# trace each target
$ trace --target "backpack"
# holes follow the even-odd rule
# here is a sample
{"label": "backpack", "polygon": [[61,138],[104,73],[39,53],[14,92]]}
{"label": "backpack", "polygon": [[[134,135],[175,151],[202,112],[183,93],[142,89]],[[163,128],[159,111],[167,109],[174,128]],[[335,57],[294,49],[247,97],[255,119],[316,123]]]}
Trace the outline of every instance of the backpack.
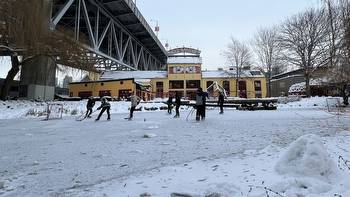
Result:
{"label": "backpack", "polygon": [[197,94],[196,97],[196,105],[203,105],[203,95],[202,94],[200,95]]}

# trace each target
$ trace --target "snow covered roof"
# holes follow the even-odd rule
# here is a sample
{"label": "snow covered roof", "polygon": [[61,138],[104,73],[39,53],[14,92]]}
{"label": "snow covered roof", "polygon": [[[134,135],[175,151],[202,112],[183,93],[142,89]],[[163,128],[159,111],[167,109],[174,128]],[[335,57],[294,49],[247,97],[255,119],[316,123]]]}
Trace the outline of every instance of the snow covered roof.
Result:
{"label": "snow covered roof", "polygon": [[200,57],[190,57],[192,56],[187,57],[183,57],[179,56],[180,57],[169,57],[168,60],[168,64],[202,64],[202,58]]}
{"label": "snow covered roof", "polygon": [[[302,83],[297,83],[292,85],[289,89],[289,93],[294,93],[305,92],[306,90],[306,82],[300,82]],[[324,78],[311,79],[310,82],[310,86],[319,86],[329,83],[329,80],[327,78],[323,77]]]}
{"label": "snow covered roof", "polygon": [[126,78],[143,79],[163,78],[167,78],[167,71],[107,71],[103,73],[102,72],[101,79],[122,79]]}
{"label": "snow covered roof", "polygon": [[[223,78],[234,77],[236,76],[236,72],[232,70],[217,70],[215,71],[202,71],[202,77],[205,78]],[[241,71],[240,77],[265,77],[262,73],[261,71],[255,70],[243,70],[245,71]]]}

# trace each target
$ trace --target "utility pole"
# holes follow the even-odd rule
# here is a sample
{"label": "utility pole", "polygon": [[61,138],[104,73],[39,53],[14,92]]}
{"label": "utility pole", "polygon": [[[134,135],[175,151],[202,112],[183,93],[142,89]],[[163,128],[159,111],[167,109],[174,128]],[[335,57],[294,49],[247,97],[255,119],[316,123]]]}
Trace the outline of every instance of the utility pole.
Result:
{"label": "utility pole", "polygon": [[159,25],[159,21],[157,20],[156,20],[151,19],[151,22],[155,22],[156,24],[154,31],[156,32],[156,36],[158,37],[160,29]]}

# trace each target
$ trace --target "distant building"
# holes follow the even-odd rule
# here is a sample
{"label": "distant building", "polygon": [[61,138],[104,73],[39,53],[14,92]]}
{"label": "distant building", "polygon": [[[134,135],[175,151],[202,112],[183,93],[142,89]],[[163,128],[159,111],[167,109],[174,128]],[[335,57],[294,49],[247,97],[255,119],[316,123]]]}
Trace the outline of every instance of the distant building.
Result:
{"label": "distant building", "polygon": [[[301,68],[296,70],[292,71],[273,76],[271,82],[271,96],[273,97],[293,95],[301,95],[301,96],[305,95],[305,81],[304,72]],[[333,96],[338,94],[337,89],[335,85],[328,82],[327,75],[327,68],[320,68],[314,71],[310,80],[311,96]]]}
{"label": "distant building", "polygon": [[[133,91],[146,100],[156,98],[163,98],[168,96],[177,92],[183,97],[194,98],[198,88],[201,87],[205,90],[215,82],[221,86],[226,90],[227,96],[247,98],[261,98],[266,97],[266,78],[259,70],[245,70],[241,72],[237,83],[237,79],[235,70],[223,69],[212,71],[202,71],[202,60],[200,56],[200,51],[196,49],[182,47],[175,49],[169,51],[168,64],[168,71],[107,71],[102,73],[98,81],[70,83],[70,96],[74,97],[78,96],[84,98],[91,96],[110,96],[116,99],[120,99],[128,97]],[[236,92],[236,85],[238,89]]]}
{"label": "distant building", "polygon": [[69,88],[69,84],[73,81],[73,78],[67,75],[66,75],[63,80],[63,84],[62,87],[65,88]]}

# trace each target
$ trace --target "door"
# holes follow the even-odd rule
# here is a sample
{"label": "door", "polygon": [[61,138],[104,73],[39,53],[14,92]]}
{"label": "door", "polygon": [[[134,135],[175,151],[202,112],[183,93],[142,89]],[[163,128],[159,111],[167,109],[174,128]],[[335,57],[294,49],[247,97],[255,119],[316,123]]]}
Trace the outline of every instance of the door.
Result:
{"label": "door", "polygon": [[242,98],[247,98],[247,90],[246,81],[239,81],[239,97]]}
{"label": "door", "polygon": [[163,90],[164,92],[163,86],[163,82],[156,82],[156,98],[163,98]]}

